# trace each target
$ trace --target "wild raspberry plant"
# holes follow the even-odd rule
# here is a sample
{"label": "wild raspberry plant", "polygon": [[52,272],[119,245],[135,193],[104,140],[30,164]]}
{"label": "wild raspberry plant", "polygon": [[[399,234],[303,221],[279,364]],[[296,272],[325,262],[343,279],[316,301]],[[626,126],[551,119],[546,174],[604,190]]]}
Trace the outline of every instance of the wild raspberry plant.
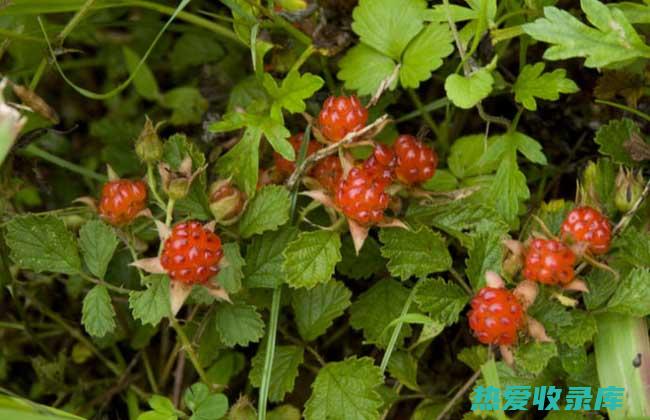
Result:
{"label": "wild raspberry plant", "polygon": [[51,5],[15,2],[1,9],[3,81],[0,85],[0,309],[0,409],[11,418],[23,418],[28,407],[63,418],[69,413],[86,418],[294,418],[319,419],[541,417],[533,400],[520,412],[471,413],[474,386],[539,385],[624,387],[623,410],[581,410],[576,416],[649,417],[645,355],[650,353],[645,317],[650,314],[650,261],[647,122],[644,26],[645,5],[585,0],[546,8],[530,3],[429,3],[422,0],[292,1],[187,1],[104,6],[99,1]]}

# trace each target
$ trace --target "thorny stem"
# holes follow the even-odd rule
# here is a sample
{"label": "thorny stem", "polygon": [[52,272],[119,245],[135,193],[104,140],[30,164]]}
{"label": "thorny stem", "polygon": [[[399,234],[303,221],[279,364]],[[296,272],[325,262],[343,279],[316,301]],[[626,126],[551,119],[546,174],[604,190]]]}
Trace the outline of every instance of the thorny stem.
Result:
{"label": "thorny stem", "polygon": [[340,141],[332,144],[322,149],[307,157],[298,165],[297,165],[295,170],[286,182],[288,189],[293,190],[301,175],[309,165],[330,155],[337,153],[339,148],[354,141],[368,133],[381,131],[381,129],[389,122],[388,115],[384,114],[384,115],[360,130],[348,134]]}

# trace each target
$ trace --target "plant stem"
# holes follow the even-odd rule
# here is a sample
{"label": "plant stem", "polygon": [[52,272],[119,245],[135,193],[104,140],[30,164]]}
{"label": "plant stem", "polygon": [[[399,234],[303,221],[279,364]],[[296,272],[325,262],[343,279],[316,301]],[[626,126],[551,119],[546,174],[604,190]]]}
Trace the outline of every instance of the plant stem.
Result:
{"label": "plant stem", "polygon": [[[436,124],[433,120],[428,111],[425,111],[423,104],[416,92],[412,89],[408,89],[407,91],[410,98],[413,103],[416,107],[419,113],[427,124],[431,129],[436,136],[439,137],[439,130]],[[442,144],[445,149],[449,146]],[[444,139],[439,139],[444,142]]]}
{"label": "plant stem", "polygon": [[129,294],[132,290],[113,285],[101,280],[96,279],[92,277],[81,271],[76,273],[85,280],[97,285],[105,286],[108,289],[121,294]]}
{"label": "plant stem", "polygon": [[160,197],[157,186],[155,175],[153,170],[153,166],[150,162],[147,165],[147,181],[150,189],[155,200],[157,204],[161,209],[165,209],[165,204],[164,200]]}
{"label": "plant stem", "polygon": [[108,181],[108,177],[94,172],[86,168],[67,161],[44,150],[33,144],[31,144],[24,148],[21,153],[30,156],[39,158],[62,168],[100,182],[104,182]]}
{"label": "plant stem", "polygon": [[198,374],[201,379],[206,385],[214,391],[217,387],[210,382],[193,348],[193,347],[184,331],[182,329],[175,317],[170,317],[170,323],[173,328],[176,332],[182,343],[182,348],[188,356],[191,362]]}
{"label": "plant stem", "polygon": [[399,123],[407,121],[420,116],[424,113],[428,113],[445,107],[450,101],[446,98],[442,98],[433,101],[427,104],[416,110],[406,114],[395,120],[395,123]]}
{"label": "plant stem", "polygon": [[157,383],[155,379],[149,358],[145,348],[143,349],[142,354],[143,361],[148,381],[154,394],[158,394],[159,392]]}
{"label": "plant stem", "polygon": [[269,322],[269,326],[268,337],[265,356],[265,360],[262,381],[260,389],[260,399],[258,405],[258,420],[266,420],[267,403],[275,348],[280,307],[282,287],[278,286],[273,290],[273,295],[271,313],[271,318]]}
{"label": "plant stem", "polygon": [[[382,375],[384,374],[393,351],[394,351],[403,323],[403,321],[399,321],[396,325],[394,329],[385,352],[381,361],[380,368]],[[415,287],[413,287],[402,309],[400,316],[401,320],[407,314],[415,294]]]}

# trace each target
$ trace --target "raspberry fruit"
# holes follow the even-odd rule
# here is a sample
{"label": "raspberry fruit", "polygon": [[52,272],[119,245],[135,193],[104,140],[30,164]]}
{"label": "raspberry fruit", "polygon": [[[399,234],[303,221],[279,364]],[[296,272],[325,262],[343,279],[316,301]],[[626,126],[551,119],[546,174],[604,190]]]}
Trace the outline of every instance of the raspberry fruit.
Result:
{"label": "raspberry fruit", "polygon": [[358,130],[364,127],[368,118],[368,111],[359,101],[354,95],[349,97],[343,96],[337,97],[331,96],[324,101],[319,117],[319,122],[321,130],[324,136],[331,141],[339,141],[345,137],[348,133]]}
{"label": "raspberry fruit", "polygon": [[363,225],[382,222],[384,218],[384,211],[388,206],[390,201],[389,196],[385,192],[386,183],[372,174],[364,168],[353,168],[345,179],[341,180],[337,188],[335,196],[335,203],[347,217]]}
{"label": "raspberry fruit", "polygon": [[[284,158],[279,154],[280,153],[275,152],[273,154],[276,168],[279,173],[283,175],[289,175],[294,172],[296,167],[294,161],[290,161]],[[296,158],[297,158],[301,145],[303,139],[304,133],[301,132],[290,137],[289,141],[296,153]],[[307,156],[311,155],[320,149],[320,145],[314,141],[310,141],[308,145]]]}
{"label": "raspberry fruit", "polygon": [[515,343],[518,331],[523,325],[523,310],[521,305],[512,292],[506,289],[489,287],[484,287],[479,292],[471,301],[471,309],[468,315],[470,327],[479,341],[484,344],[510,345]]}
{"label": "raspberry fruit", "polygon": [[190,284],[204,284],[219,271],[219,264],[223,255],[220,237],[211,231],[204,228],[202,224],[196,221],[189,221],[175,225],[170,236],[165,242],[161,258],[161,264],[172,280]]}
{"label": "raspberry fruit", "polygon": [[609,249],[612,235],[610,223],[606,217],[596,209],[586,206],[576,208],[569,213],[562,224],[561,231],[562,239],[565,241],[569,240],[578,243],[586,243],[590,252],[596,255],[605,254]]}
{"label": "raspberry fruit", "polygon": [[334,192],[342,176],[343,172],[342,166],[339,157],[335,155],[333,155],[319,161],[313,168],[311,172],[314,178],[329,192]]}
{"label": "raspberry fruit", "polygon": [[396,141],[394,147],[397,160],[395,172],[398,179],[403,183],[407,185],[419,184],[429,179],[434,176],[438,161],[437,155],[433,149],[425,145],[413,136],[409,135],[400,135]]}
{"label": "raspberry fruit", "polygon": [[396,160],[395,155],[391,148],[384,145],[377,144],[373,153],[364,163],[364,168],[373,176],[383,181],[387,184],[391,183],[394,175],[394,171]]}
{"label": "raspberry fruit", "polygon": [[117,226],[126,225],[135,219],[138,213],[146,208],[147,202],[147,185],[142,181],[134,181],[122,179],[107,182],[103,187],[99,203],[99,213],[102,218],[112,225]]}
{"label": "raspberry fruit", "polygon": [[536,238],[530,244],[525,253],[525,258],[523,274],[526,279],[540,282],[540,283],[552,285],[557,284],[565,285],[571,282],[574,278],[574,265],[576,261],[576,256],[570,248],[559,241]]}

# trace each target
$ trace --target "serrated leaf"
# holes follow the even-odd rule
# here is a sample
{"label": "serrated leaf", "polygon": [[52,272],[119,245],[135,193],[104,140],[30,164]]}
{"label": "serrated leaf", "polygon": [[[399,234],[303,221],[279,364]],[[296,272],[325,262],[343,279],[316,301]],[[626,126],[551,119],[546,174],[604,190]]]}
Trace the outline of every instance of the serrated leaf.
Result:
{"label": "serrated leaf", "polygon": [[[359,95],[371,95],[375,93],[383,81],[389,78],[393,72],[397,64],[389,57],[364,44],[360,43],[347,51],[345,55],[339,62],[339,71],[336,76],[344,82],[346,88],[352,90],[356,90]],[[396,88],[397,80],[389,87],[392,89]]]}
{"label": "serrated leaf", "polygon": [[583,346],[571,347],[563,344],[558,350],[561,363],[565,371],[571,375],[578,375],[586,369],[587,361],[587,354]]}
{"label": "serrated leaf", "polygon": [[298,71],[292,70],[286,76],[279,87],[273,78],[268,73],[264,73],[263,84],[269,94],[274,100],[276,106],[281,107],[292,113],[304,112],[306,105],[304,100],[309,98],[323,86],[324,82],[322,78],[310,73],[305,73],[301,75]]}
{"label": "serrated leaf", "polygon": [[544,53],[544,58],[548,60],[560,60],[577,57],[585,57],[585,67],[597,68],[625,62],[640,57],[648,57],[650,53],[650,47],[646,46],[643,40],[631,25],[623,13],[616,8],[609,8],[597,0],[581,0],[581,7],[592,26],[586,25],[566,11],[553,7],[544,7],[544,17],[523,25],[523,30],[534,39],[552,44]]}
{"label": "serrated leaf", "polygon": [[[372,343],[380,347],[386,347],[390,334],[382,334],[386,328],[392,321],[400,316],[402,308],[408,297],[409,291],[397,281],[390,279],[383,279],[376,283],[369,289],[360,295],[350,308],[350,324],[354,329],[363,330],[365,339],[368,343]],[[404,325],[401,330],[398,342],[398,347],[403,339],[411,333],[411,329],[408,325]]]}
{"label": "serrated leaf", "polygon": [[216,165],[217,171],[223,178],[231,177],[240,188],[251,198],[255,195],[258,178],[259,153],[259,149],[262,131],[259,127],[248,127],[240,141],[229,151],[218,159]]}
{"label": "serrated leaf", "polygon": [[408,279],[412,276],[425,277],[429,274],[448,270],[451,266],[451,258],[445,242],[441,235],[422,226],[419,230],[413,231],[405,229],[393,228],[382,229],[380,233],[380,240],[385,244],[381,249],[381,254],[390,261],[387,265],[391,274],[404,280]]}
{"label": "serrated leaf", "polygon": [[481,68],[467,77],[456,74],[449,75],[445,81],[445,90],[448,98],[458,107],[464,109],[469,109],[473,107],[482,100],[488,97],[492,90],[494,79],[490,71],[486,68]]}
{"label": "serrated leaf", "polygon": [[325,283],[331,279],[336,265],[341,259],[340,249],[341,245],[339,233],[326,230],[319,230],[310,232],[303,232],[293,241],[289,243],[284,252],[285,259],[283,268],[286,275],[286,281],[289,286],[294,288],[301,287],[311,288],[320,283]]}
{"label": "serrated leaf", "polygon": [[258,342],[264,333],[264,322],[254,306],[243,304],[233,304],[221,303],[217,308],[215,325],[223,343],[229,347],[234,347],[235,345],[246,346],[252,342]]}
{"label": "serrated leaf", "polygon": [[150,324],[155,326],[159,323],[161,319],[171,314],[170,297],[170,279],[165,275],[152,275],[145,280],[149,285],[147,289],[143,291],[132,291],[129,295],[129,305],[135,319],[139,319],[144,324]]}
{"label": "serrated leaf", "polygon": [[271,230],[275,230],[288,221],[289,217],[290,199],[288,190],[282,186],[272,185],[263,187],[250,202],[239,223],[239,230],[242,237],[247,238]]}
{"label": "serrated leaf", "polygon": [[585,311],[577,310],[570,311],[571,323],[565,326],[561,327],[560,331],[557,335],[558,340],[572,347],[580,346],[589,341],[591,341],[594,335],[597,331],[597,325],[593,316]]}
{"label": "serrated leaf", "polygon": [[216,394],[211,394],[207,386],[202,383],[195,383],[186,390],[183,397],[186,405],[192,412],[191,420],[211,420],[223,418],[228,410],[228,400],[226,396],[220,393]]}
{"label": "serrated leaf", "polygon": [[640,136],[640,132],[639,128],[635,122],[626,118],[618,120],[612,120],[607,124],[599,128],[597,132],[594,140],[599,146],[600,153],[611,157],[617,163],[627,165],[632,165],[635,163],[630,156],[624,145],[631,140],[633,136]]}
{"label": "serrated leaf", "polygon": [[545,328],[548,335],[552,338],[557,337],[563,328],[570,326],[573,321],[571,315],[568,311],[567,308],[555,300],[551,300],[548,295],[540,293],[534,304],[529,309],[527,313],[541,323]]}
{"label": "serrated leaf", "polygon": [[468,257],[466,260],[467,269],[466,274],[474,290],[478,290],[485,285],[485,271],[501,272],[502,261],[504,256],[504,245],[501,243],[506,236],[505,230],[499,230],[498,226],[494,226],[489,229],[482,229],[473,236],[473,241],[472,245],[468,250]]}
{"label": "serrated leaf", "polygon": [[389,373],[401,383],[411,390],[416,391],[420,390],[417,382],[418,362],[410,353],[403,351],[397,351],[392,354],[387,366]]}
{"label": "serrated leaf", "polygon": [[417,88],[421,82],[430,78],[432,72],[440,67],[443,63],[442,59],[448,56],[454,51],[452,34],[447,24],[430,23],[408,46],[403,56],[402,66],[400,69],[400,80],[403,87],[410,88]]}
{"label": "serrated leaf", "polygon": [[342,245],[341,249],[342,259],[337,265],[336,269],[342,274],[353,279],[359,280],[371,277],[375,273],[383,269],[385,270],[386,261],[381,255],[380,249],[379,245],[375,239],[371,237],[366,238],[363,246],[357,256],[351,236],[344,236],[342,240]]}
{"label": "serrated leaf", "polygon": [[489,148],[496,140],[496,136],[488,137],[484,134],[476,134],[459,138],[455,140],[451,147],[448,159],[448,164],[449,168],[454,175],[460,179],[492,173],[496,171],[500,163],[498,159],[494,159],[485,162],[482,158]]}
{"label": "serrated leaf", "polygon": [[627,315],[638,317],[642,317],[650,315],[650,269],[638,267],[632,270],[621,282],[607,305],[607,311]]}
{"label": "serrated leaf", "polygon": [[619,249],[619,258],[634,266],[650,268],[650,237],[647,233],[632,226],[630,226],[618,237],[614,239],[614,247]]}
{"label": "serrated leaf", "polygon": [[493,198],[496,209],[503,218],[512,225],[516,222],[523,201],[529,198],[530,194],[524,173],[519,169],[516,158],[516,154],[513,152],[505,156],[501,162],[489,191],[489,196]]}
{"label": "serrated leaf", "polygon": [[400,60],[405,49],[409,43],[423,28],[423,21],[426,11],[426,0],[404,0],[397,2],[390,0],[361,0],[353,12],[353,20],[352,29],[360,37],[361,42],[396,60]]}
{"label": "serrated leaf", "polygon": [[367,357],[361,358],[350,358],[340,362],[329,363],[321,369],[312,385],[312,394],[306,404],[304,413],[306,420],[344,419],[349,420],[374,420],[379,417],[379,408],[382,404],[382,399],[376,389],[383,383],[383,377],[378,367],[374,365],[373,360]]}
{"label": "serrated leaf", "polygon": [[332,325],[334,319],[340,317],[351,304],[350,300],[352,295],[351,291],[347,289],[343,283],[333,280],[326,283],[320,284],[311,289],[302,289],[292,290],[291,299],[291,305],[293,309],[299,334],[306,341],[312,341],[325,333],[328,328]]}
{"label": "serrated leaf", "polygon": [[[143,97],[154,102],[160,98],[160,93],[158,85],[152,72],[146,63],[142,63],[139,68],[133,79],[133,83],[137,92]],[[133,74],[141,60],[141,59],[133,50],[126,46],[123,46],[123,52],[124,58],[129,72]]]}
{"label": "serrated leaf", "polygon": [[162,95],[160,105],[173,111],[169,122],[177,126],[182,125],[197,124],[201,122],[203,113],[208,109],[208,102],[201,94],[197,88],[188,86],[182,86],[171,90]]}
{"label": "serrated leaf", "polygon": [[283,269],[284,257],[283,253],[289,243],[297,237],[298,230],[292,227],[287,226],[275,231],[269,231],[259,236],[255,236],[248,248],[246,256],[246,264],[244,267],[244,283],[247,288],[254,288],[258,287],[269,288],[274,288],[280,285],[284,282],[285,276]]}
{"label": "serrated leaf", "polygon": [[67,229],[62,220],[52,216],[39,216],[30,215],[12,218],[6,226],[7,231],[6,242],[11,251],[11,257],[20,267],[38,272],[53,272],[69,274],[77,273],[81,268],[81,262],[73,235]]}
{"label": "serrated leaf", "polygon": [[533,65],[525,65],[518,76],[513,86],[516,101],[520,103],[527,109],[534,112],[537,108],[536,98],[554,101],[558,99],[561,93],[574,93],[580,90],[572,80],[566,78],[566,71],[563,69],[557,69],[552,72],[543,73],[545,65],[542,61]]}
{"label": "serrated leaf", "polygon": [[[269,400],[273,402],[280,402],[284,400],[286,394],[293,391],[295,379],[298,375],[298,370],[303,361],[304,355],[304,351],[301,347],[289,345],[276,346],[273,359],[269,392]],[[252,360],[252,367],[249,374],[249,380],[254,387],[260,387],[263,375],[266,352],[262,347]]]}
{"label": "serrated leaf", "polygon": [[593,268],[585,277],[588,287],[589,293],[584,294],[583,298],[586,308],[591,311],[602,308],[614,293],[618,287],[619,283],[611,272],[605,270]]}
{"label": "serrated leaf", "polygon": [[517,368],[536,374],[541,373],[548,363],[550,359],[558,355],[557,348],[555,343],[528,343],[518,346],[515,352],[515,361]]}
{"label": "serrated leaf", "polygon": [[487,362],[489,356],[488,351],[488,347],[481,345],[476,346],[468,347],[462,349],[458,355],[458,359],[475,371],[479,370],[482,365]]}
{"label": "serrated leaf", "polygon": [[429,313],[434,320],[445,324],[450,325],[458,321],[458,316],[469,300],[469,297],[465,291],[454,283],[446,282],[442,279],[427,279],[421,280],[415,285],[414,300],[422,311]]}
{"label": "serrated leaf", "polygon": [[246,263],[240,253],[239,246],[236,242],[232,242],[223,245],[224,258],[227,263],[220,271],[216,277],[216,281],[225,288],[226,291],[231,294],[237,293],[242,288],[243,268]]}
{"label": "serrated leaf", "polygon": [[119,241],[113,229],[104,223],[98,220],[93,220],[83,225],[79,232],[79,245],[84,258],[84,261],[90,272],[100,279],[104,279],[108,265],[112,258]]}
{"label": "serrated leaf", "polygon": [[106,287],[102,285],[96,285],[89,291],[84,299],[82,309],[82,323],[89,334],[95,337],[102,337],[108,333],[112,332],[116,328],[115,319],[115,312],[111,302],[111,298]]}

